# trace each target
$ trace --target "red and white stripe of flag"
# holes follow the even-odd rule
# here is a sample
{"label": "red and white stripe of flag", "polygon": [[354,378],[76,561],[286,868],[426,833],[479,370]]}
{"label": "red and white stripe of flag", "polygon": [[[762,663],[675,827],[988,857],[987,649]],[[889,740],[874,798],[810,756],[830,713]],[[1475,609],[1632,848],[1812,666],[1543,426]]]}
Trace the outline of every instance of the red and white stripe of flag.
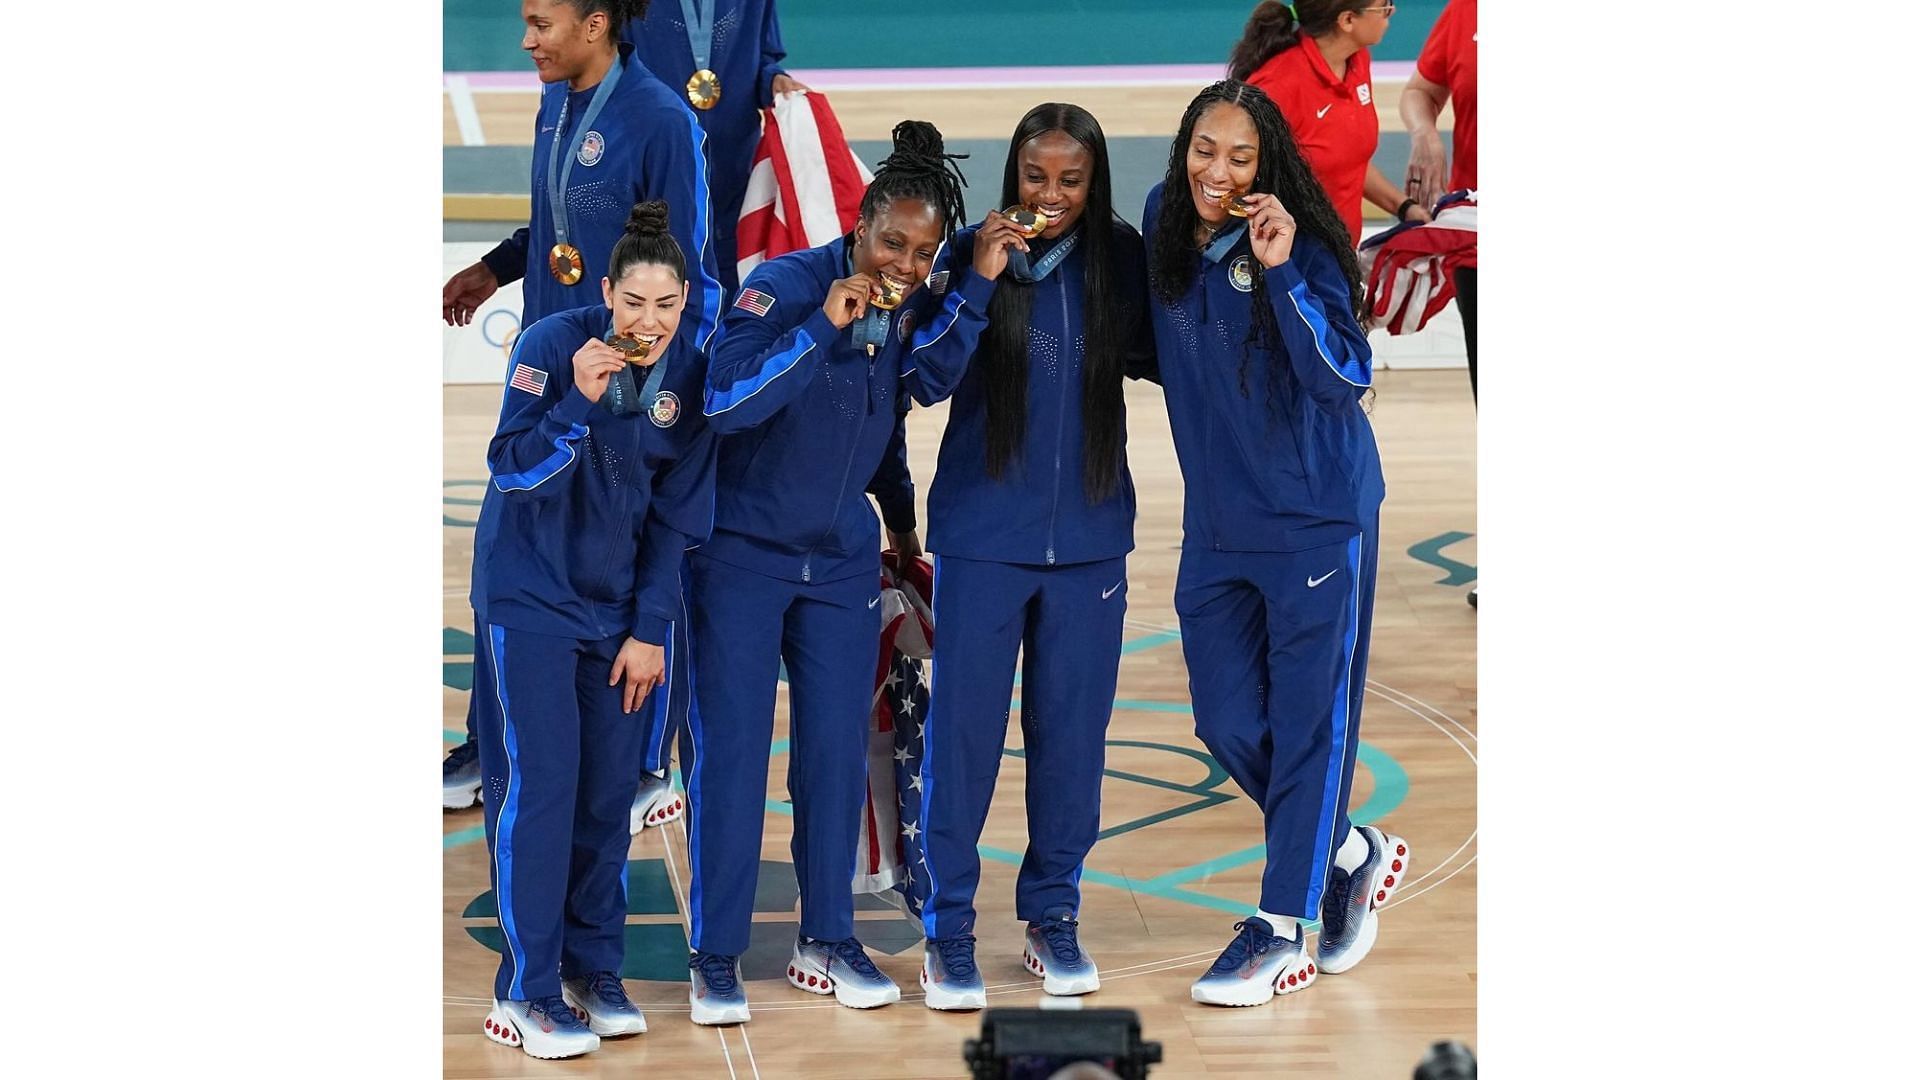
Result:
{"label": "red and white stripe of flag", "polygon": [[764,127],[745,193],[737,229],[738,274],[743,278],[759,263],[782,254],[823,244],[850,230],[857,219],[859,203],[873,175],[850,148],[824,94],[804,92],[781,96],[772,108],[763,110]]}

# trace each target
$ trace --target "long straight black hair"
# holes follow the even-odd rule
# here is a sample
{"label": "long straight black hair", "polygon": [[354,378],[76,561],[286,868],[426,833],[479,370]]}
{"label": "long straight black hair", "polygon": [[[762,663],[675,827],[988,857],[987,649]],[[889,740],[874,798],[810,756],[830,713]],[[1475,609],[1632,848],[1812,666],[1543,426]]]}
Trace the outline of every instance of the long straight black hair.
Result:
{"label": "long straight black hair", "polygon": [[[1082,236],[1077,243],[1085,258],[1083,311],[1086,324],[1081,386],[1084,467],[1082,484],[1088,504],[1100,504],[1116,492],[1122,463],[1124,436],[1123,366],[1121,332],[1123,319],[1113,263],[1113,217],[1109,158],[1104,134],[1096,119],[1081,106],[1057,102],[1038,105],[1021,118],[1012,135],[1005,164],[1001,206],[1019,203],[1020,151],[1029,141],[1050,131],[1062,131],[1086,149],[1093,163],[1081,219]],[[988,309],[988,324],[980,355],[986,378],[986,470],[997,481],[1022,453],[1026,439],[1029,331],[1034,287],[1002,273]],[[1072,350],[1073,341],[1062,341],[1062,350]]]}

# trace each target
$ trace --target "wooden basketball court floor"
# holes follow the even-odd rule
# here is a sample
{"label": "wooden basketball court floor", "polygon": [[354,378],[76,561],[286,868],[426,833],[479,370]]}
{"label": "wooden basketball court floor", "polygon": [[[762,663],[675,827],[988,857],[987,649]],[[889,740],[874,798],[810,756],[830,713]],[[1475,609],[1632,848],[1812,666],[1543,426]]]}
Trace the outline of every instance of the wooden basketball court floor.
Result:
{"label": "wooden basketball court floor", "polygon": [[[1357,822],[1379,821],[1410,840],[1412,874],[1384,914],[1379,946],[1359,968],[1261,1008],[1225,1009],[1192,1003],[1188,991],[1258,898],[1261,816],[1195,739],[1172,594],[1178,562],[1182,487],[1160,390],[1149,384],[1128,385],[1129,459],[1140,498],[1135,551],[1130,557],[1127,641],[1110,729],[1100,839],[1083,875],[1082,942],[1101,965],[1103,988],[1080,1003],[1138,1010],[1146,1037],[1164,1043],[1165,1060],[1154,1076],[1272,1076],[1405,1077],[1432,1040],[1476,1041],[1476,615],[1464,600],[1475,554],[1475,414],[1464,371],[1380,371],[1372,413],[1388,483],[1361,758],[1351,805]],[[857,924],[877,963],[903,987],[903,1002],[870,1012],[847,1009],[787,986],[782,970],[796,924],[783,759],[771,769],[753,950],[746,961],[753,1021],[737,1028],[703,1028],[687,1019],[684,821],[635,837],[629,858],[628,989],[649,1016],[650,1031],[572,1061],[542,1062],[487,1040],[481,1030],[498,955],[478,809],[445,814],[444,875],[444,1072],[458,1078],[581,1076],[965,1077],[961,1043],[979,1032],[980,1014],[931,1012],[916,993],[920,946],[917,924],[881,900],[862,901]],[[464,727],[470,620],[466,597],[485,446],[498,413],[498,386],[449,386],[445,393],[445,730],[450,744]],[[1012,883],[1025,842],[1019,726],[1014,722],[983,844],[978,955],[994,1006],[1037,1006],[1045,996],[1020,964],[1021,926],[1012,915]],[[910,453],[922,510],[946,417],[944,405],[909,416]],[[774,737],[786,736],[783,689]]]}

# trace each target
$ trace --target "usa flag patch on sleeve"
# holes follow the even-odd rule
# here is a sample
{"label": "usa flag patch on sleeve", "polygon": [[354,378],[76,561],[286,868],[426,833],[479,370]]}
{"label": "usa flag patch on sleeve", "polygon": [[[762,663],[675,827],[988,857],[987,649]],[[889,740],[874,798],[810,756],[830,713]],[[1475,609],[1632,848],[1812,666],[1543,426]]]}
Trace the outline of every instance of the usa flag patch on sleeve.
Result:
{"label": "usa flag patch on sleeve", "polygon": [[543,394],[548,380],[548,374],[545,370],[522,363],[516,363],[508,385],[512,387],[538,396]]}
{"label": "usa flag patch on sleeve", "polygon": [[758,317],[764,317],[775,302],[775,297],[751,288],[742,291],[738,296],[733,306],[748,311]]}
{"label": "usa flag patch on sleeve", "polygon": [[927,282],[928,289],[935,295],[943,294],[947,289],[949,281],[949,271],[943,270],[930,276]]}

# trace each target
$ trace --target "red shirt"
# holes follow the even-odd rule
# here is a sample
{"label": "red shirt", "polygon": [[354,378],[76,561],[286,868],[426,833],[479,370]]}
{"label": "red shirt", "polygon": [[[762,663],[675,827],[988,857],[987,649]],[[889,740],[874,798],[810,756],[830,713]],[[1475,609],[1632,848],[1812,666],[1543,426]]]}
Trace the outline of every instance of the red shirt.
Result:
{"label": "red shirt", "polygon": [[1364,48],[1349,58],[1344,77],[1337,80],[1315,41],[1303,34],[1298,45],[1276,53],[1246,79],[1273,98],[1308,163],[1357,244],[1361,234],[1361,215],[1366,169],[1378,143],[1379,120],[1373,103],[1369,54]]}
{"label": "red shirt", "polygon": [[1450,179],[1450,189],[1477,188],[1477,0],[1452,0],[1438,17],[1415,67],[1420,76],[1449,91],[1454,113],[1453,150],[1454,159]]}

